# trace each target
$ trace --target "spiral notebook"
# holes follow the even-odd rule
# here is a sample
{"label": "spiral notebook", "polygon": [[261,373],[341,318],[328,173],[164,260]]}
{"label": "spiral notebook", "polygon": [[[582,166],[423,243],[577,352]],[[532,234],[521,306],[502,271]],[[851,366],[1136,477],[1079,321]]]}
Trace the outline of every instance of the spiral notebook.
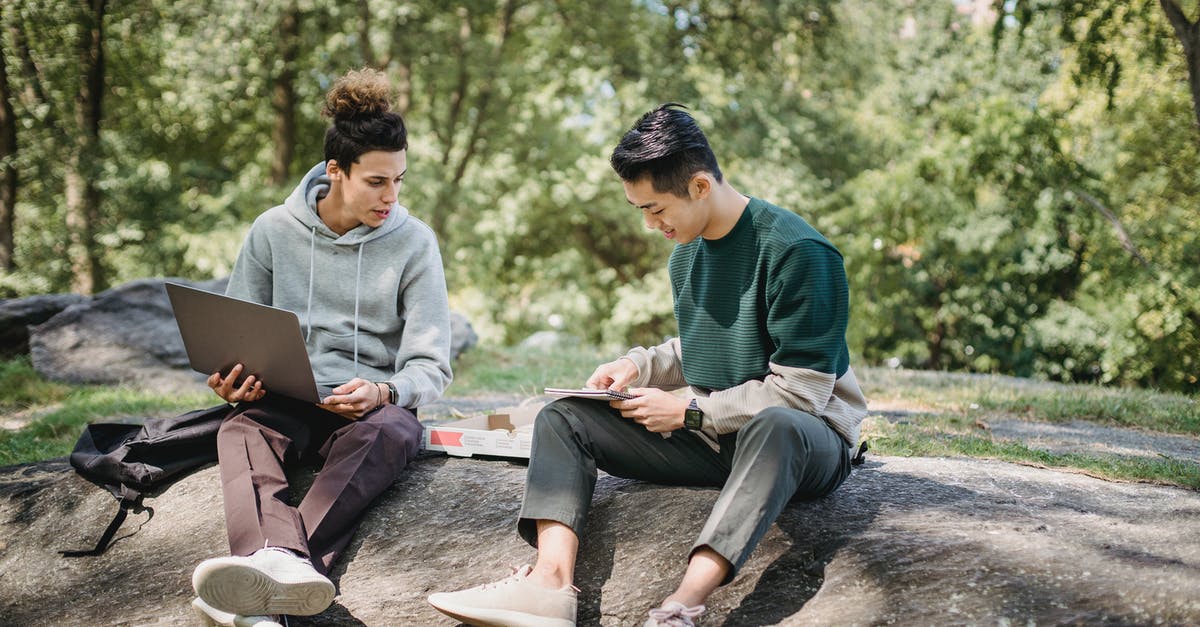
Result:
{"label": "spiral notebook", "polygon": [[543,390],[546,395],[557,398],[576,397],[609,401],[616,400],[626,400],[636,398],[636,395],[609,389],[583,389],[561,388],[552,388],[548,387]]}

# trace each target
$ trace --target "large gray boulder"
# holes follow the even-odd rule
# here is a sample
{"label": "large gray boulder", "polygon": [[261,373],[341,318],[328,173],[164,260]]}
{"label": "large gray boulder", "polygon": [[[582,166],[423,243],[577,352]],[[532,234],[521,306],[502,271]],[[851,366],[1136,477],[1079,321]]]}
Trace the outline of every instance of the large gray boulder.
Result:
{"label": "large gray boulder", "polygon": [[[77,383],[115,383],[130,382],[154,385],[165,383],[174,385],[201,380],[202,376],[190,370],[182,342],[164,286],[164,279],[154,278],[134,281],[101,293],[89,300],[73,305],[42,324],[31,328],[30,353],[34,368],[47,379]],[[200,282],[170,279],[210,291],[223,291],[227,280],[222,279]]]}
{"label": "large gray boulder", "polygon": [[8,358],[29,353],[29,327],[41,324],[68,307],[85,301],[86,297],[76,294],[48,294],[16,299],[0,299],[0,358]]}
{"label": "large gray boulder", "polygon": [[451,360],[456,360],[458,356],[477,345],[479,338],[469,321],[465,316],[455,311],[450,311],[451,333]]}
{"label": "large gray boulder", "polygon": [[[29,351],[34,368],[46,378],[58,381],[105,384],[130,383],[152,386],[184,387],[197,385],[205,377],[189,369],[187,357],[164,286],[164,278],[135,280],[89,299],[82,297],[43,323],[29,328]],[[469,322],[461,314],[451,312],[452,359],[477,344],[478,338]],[[199,282],[177,279],[169,280],[220,293],[224,292],[228,278]]]}
{"label": "large gray boulder", "polygon": [[[738,576],[712,597],[702,625],[1031,624],[1200,624],[1200,493],[1176,488],[1109,482],[1081,475],[998,462],[963,459],[870,457],[834,495],[817,501],[790,505]],[[189,624],[190,570],[202,559],[226,551],[218,474],[214,467],[190,476],[153,501],[154,519],[131,517],[118,536],[125,536],[101,557],[64,559],[56,551],[90,546],[116,507],[111,496],[72,474],[64,461],[0,469],[0,621],[9,625]],[[292,620],[291,625],[452,625],[425,602],[428,593],[467,587],[507,575],[509,566],[529,561],[535,554],[514,533],[525,467],[507,462],[426,455],[419,458],[368,514],[334,574],[340,590],[334,606],[316,618]],[[691,543],[716,498],[717,490],[653,486],[602,475],[582,544],[577,575],[580,625],[635,625],[677,584]]]}

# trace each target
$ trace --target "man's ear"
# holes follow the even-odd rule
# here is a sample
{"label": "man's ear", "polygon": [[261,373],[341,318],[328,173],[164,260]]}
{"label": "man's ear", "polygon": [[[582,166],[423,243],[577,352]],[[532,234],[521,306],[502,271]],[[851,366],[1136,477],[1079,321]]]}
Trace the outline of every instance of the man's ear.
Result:
{"label": "man's ear", "polygon": [[326,162],[326,175],[332,180],[336,180],[340,178],[342,171],[336,160],[331,159]]}
{"label": "man's ear", "polygon": [[713,181],[711,175],[706,172],[699,172],[694,174],[689,182],[689,192],[694,200],[702,200],[706,198],[711,194],[713,187]]}

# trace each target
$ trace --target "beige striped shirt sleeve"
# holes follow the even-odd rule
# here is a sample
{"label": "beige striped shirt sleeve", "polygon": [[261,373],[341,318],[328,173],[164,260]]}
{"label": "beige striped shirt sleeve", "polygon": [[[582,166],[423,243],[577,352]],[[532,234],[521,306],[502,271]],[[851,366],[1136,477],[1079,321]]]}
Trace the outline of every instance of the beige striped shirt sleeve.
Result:
{"label": "beige striped shirt sleeve", "polygon": [[736,431],[756,414],[767,407],[778,406],[791,407],[822,418],[853,447],[859,442],[861,422],[867,412],[866,401],[851,368],[840,378],[810,369],[790,367],[769,363],[771,373],[762,380],[752,380],[725,390],[714,391],[709,396],[698,395],[698,405],[705,415],[705,429],[719,435]]}
{"label": "beige striped shirt sleeve", "polygon": [[636,380],[631,383],[631,387],[655,387],[668,390],[680,388],[687,385],[683,377],[680,339],[675,337],[662,344],[650,348],[638,347],[632,348],[623,357],[634,362],[640,372]]}

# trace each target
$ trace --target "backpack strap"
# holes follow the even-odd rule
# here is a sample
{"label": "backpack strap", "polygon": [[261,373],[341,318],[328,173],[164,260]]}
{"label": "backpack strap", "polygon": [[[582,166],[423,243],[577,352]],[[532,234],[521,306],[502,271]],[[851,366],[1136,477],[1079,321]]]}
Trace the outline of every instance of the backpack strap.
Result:
{"label": "backpack strap", "polygon": [[115,535],[126,519],[131,509],[136,515],[148,510],[151,519],[154,514],[153,508],[145,507],[142,503],[143,497],[141,493],[128,489],[123,486],[117,512],[99,539],[95,547],[89,550],[75,550],[59,551],[62,556],[68,558],[98,556],[104,553],[112,542]]}
{"label": "backpack strap", "polygon": [[868,449],[868,443],[864,440],[861,444],[856,454],[851,460],[851,464],[854,466],[858,466],[863,464],[865,460],[865,454]]}

